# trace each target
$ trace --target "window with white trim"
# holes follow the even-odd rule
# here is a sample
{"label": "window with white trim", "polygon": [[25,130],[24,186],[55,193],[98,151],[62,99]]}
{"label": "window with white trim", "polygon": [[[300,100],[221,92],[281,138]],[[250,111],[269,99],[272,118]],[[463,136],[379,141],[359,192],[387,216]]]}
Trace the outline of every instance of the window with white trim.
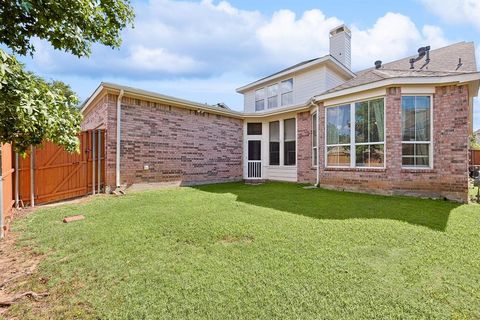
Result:
{"label": "window with white trim", "polygon": [[402,96],[402,166],[407,167],[412,167],[427,168],[431,167],[432,144],[431,137],[431,96]]}
{"label": "window with white trim", "polygon": [[263,89],[256,90],[255,93],[255,111],[261,111],[265,109],[265,88],[261,88]]}
{"label": "window with white trim", "polygon": [[269,122],[269,165],[279,165],[280,163],[280,123],[279,121]]}
{"label": "window with white trim", "polygon": [[312,166],[317,166],[317,159],[318,155],[317,148],[317,128],[318,130],[317,121],[317,114],[316,112],[312,114]]}
{"label": "window with white trim", "polygon": [[288,119],[284,120],[284,166],[294,166],[296,163],[296,118],[291,118],[293,119]]}
{"label": "window with white trim", "polygon": [[293,104],[293,78],[291,78],[281,82],[281,105],[284,106]]}
{"label": "window with white trim", "polygon": [[274,85],[269,86],[267,90],[267,101],[268,109],[270,109],[278,107],[278,84],[274,84]]}
{"label": "window with white trim", "polygon": [[355,103],[355,163],[356,167],[384,167],[384,161],[384,99],[379,99]]}
{"label": "window with white trim", "polygon": [[385,116],[384,99],[380,98],[332,107],[326,107],[326,167],[366,167],[371,168],[384,167],[385,161],[384,151],[385,147],[384,137],[385,123]]}

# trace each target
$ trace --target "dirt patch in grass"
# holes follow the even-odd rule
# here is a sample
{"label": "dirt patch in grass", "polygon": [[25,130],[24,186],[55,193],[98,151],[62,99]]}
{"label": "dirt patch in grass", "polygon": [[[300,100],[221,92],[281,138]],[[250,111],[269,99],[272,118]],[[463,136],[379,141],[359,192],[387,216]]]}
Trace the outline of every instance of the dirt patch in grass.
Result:
{"label": "dirt patch in grass", "polygon": [[[0,301],[8,301],[24,292],[17,289],[22,287],[27,283],[31,281],[31,278],[36,276],[37,268],[40,262],[46,255],[35,253],[31,248],[17,245],[18,234],[14,232],[10,232],[4,240],[0,241]],[[2,306],[0,309],[0,314],[4,315],[8,310],[9,306]],[[46,283],[48,279],[39,278],[38,281]],[[27,295],[21,299],[31,299],[32,295]]]}
{"label": "dirt patch in grass", "polygon": [[222,237],[217,241],[217,243],[225,245],[234,244],[250,244],[253,242],[254,238],[250,236],[244,236],[240,237],[236,236],[227,235]]}

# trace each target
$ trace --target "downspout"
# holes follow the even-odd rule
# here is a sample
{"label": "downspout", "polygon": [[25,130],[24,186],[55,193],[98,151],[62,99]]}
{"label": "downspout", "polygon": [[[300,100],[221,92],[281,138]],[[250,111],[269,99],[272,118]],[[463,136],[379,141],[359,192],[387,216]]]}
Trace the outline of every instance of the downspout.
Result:
{"label": "downspout", "polygon": [[317,104],[316,115],[316,127],[317,125],[316,132],[316,139],[317,151],[316,149],[317,154],[316,165],[317,165],[316,176],[316,182],[315,187],[319,187],[320,183],[320,167],[319,152],[320,148],[319,141],[319,131],[320,133],[319,126],[320,128],[319,119],[319,107]]}
{"label": "downspout", "polygon": [[309,103],[309,107],[314,106],[316,106],[316,122],[317,126],[316,133],[317,131],[316,138],[317,152],[316,171],[316,180],[315,187],[319,187],[320,183],[320,168],[319,163],[320,165],[319,158],[319,147],[320,149],[319,142],[319,107],[317,103],[315,102],[313,98],[312,98]]}
{"label": "downspout", "polygon": [[117,99],[117,116],[116,137],[116,189],[120,188],[120,159],[121,137],[121,102],[124,94],[124,90],[122,89],[119,94],[118,98]]}

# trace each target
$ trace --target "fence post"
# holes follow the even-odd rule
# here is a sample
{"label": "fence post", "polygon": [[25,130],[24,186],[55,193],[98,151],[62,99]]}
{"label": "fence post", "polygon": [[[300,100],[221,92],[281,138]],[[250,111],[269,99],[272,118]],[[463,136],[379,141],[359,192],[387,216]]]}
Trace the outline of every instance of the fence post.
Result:
{"label": "fence post", "polygon": [[18,210],[20,201],[19,196],[19,155],[17,151],[15,154],[15,206]]}
{"label": "fence post", "polygon": [[95,195],[96,186],[95,185],[96,168],[95,167],[96,156],[95,139],[95,130],[93,130],[91,131],[92,137],[92,195]]}
{"label": "fence post", "polygon": [[31,207],[34,207],[35,205],[35,193],[34,189],[35,185],[35,176],[34,178],[35,171],[34,167],[35,159],[35,147],[33,146],[31,146],[30,163],[30,190],[31,204],[30,202]]}
{"label": "fence post", "polygon": [[2,150],[2,146],[0,143],[0,238],[4,238],[4,208],[3,189],[3,173]]}

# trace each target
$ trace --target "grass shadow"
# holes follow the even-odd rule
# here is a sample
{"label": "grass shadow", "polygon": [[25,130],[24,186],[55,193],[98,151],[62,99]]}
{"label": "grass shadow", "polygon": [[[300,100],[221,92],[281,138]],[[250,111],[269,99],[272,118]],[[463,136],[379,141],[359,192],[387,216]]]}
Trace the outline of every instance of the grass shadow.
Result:
{"label": "grass shadow", "polygon": [[234,194],[240,202],[319,219],[341,220],[346,219],[386,219],[402,221],[415,225],[424,226],[434,230],[445,231],[449,217],[450,212],[462,204],[441,200],[420,199],[411,197],[385,196],[337,191],[322,189],[304,189],[302,185],[290,183],[269,182],[261,185],[247,185],[243,183],[233,183],[198,186],[193,188],[206,192],[223,194],[227,193]]}

